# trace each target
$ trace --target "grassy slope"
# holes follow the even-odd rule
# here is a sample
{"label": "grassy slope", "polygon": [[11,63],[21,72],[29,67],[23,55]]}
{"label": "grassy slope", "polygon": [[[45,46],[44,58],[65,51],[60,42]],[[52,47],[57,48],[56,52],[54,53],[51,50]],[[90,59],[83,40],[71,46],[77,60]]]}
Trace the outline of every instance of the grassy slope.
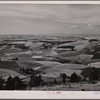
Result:
{"label": "grassy slope", "polygon": [[67,73],[65,74],[70,76],[73,72],[77,72],[75,73],[80,74],[81,73],[81,69],[85,68],[87,66],[75,64],[60,64],[62,65],[58,65],[50,68],[44,71],[45,75],[44,73],[43,76],[51,77],[55,77],[59,76],[60,73]]}
{"label": "grassy slope", "polygon": [[19,76],[21,78],[25,78],[26,76],[20,74],[12,70],[4,69],[0,69],[0,76],[2,76],[2,78],[6,79],[10,76],[15,77],[15,76]]}
{"label": "grassy slope", "polygon": [[50,91],[58,91],[56,90],[63,91],[82,91],[82,89],[85,89],[85,91],[100,91],[100,83],[95,84],[81,83],[74,83],[76,84],[72,84],[68,85],[70,84],[62,85],[56,85],[50,86],[46,87],[48,86],[43,87],[39,87],[35,88],[37,87],[33,88],[31,89],[33,90],[37,90]]}

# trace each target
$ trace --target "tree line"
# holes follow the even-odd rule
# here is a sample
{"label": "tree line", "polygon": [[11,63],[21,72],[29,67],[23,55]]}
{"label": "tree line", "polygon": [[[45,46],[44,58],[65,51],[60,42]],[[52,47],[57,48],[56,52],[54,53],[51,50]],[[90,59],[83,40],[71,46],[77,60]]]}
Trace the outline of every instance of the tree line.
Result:
{"label": "tree line", "polygon": [[[26,87],[35,87],[47,85],[59,84],[59,81],[57,81],[57,78],[52,81],[48,82],[45,82],[40,74],[38,75],[37,75],[33,73],[34,74],[30,75],[30,79],[28,83],[29,84],[25,84],[25,82],[17,76],[13,78],[10,76],[8,77],[6,81],[1,77],[0,78],[0,90],[24,90],[28,88]],[[91,82],[99,80],[100,76],[99,76],[98,72],[94,66],[92,69],[91,67],[91,71],[89,76],[89,80],[86,80],[86,78],[82,78],[74,72],[74,73],[71,74],[71,76],[68,76],[64,73],[60,73],[60,75],[59,75],[62,80],[60,83],[61,84],[67,84],[67,82],[71,83],[75,83],[83,81]]]}
{"label": "tree line", "polygon": [[3,80],[1,76],[0,78],[0,90],[22,90],[26,88],[28,86],[23,82],[22,82],[20,78],[17,76],[13,78],[10,76],[9,76],[5,82],[4,78]]}

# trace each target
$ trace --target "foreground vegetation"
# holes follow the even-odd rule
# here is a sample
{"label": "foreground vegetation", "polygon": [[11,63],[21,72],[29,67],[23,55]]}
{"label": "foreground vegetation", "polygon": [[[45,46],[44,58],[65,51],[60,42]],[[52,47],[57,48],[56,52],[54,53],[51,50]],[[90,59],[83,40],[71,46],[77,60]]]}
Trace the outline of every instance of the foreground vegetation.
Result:
{"label": "foreground vegetation", "polygon": [[[10,75],[7,79],[8,80],[4,80],[1,76],[0,79],[0,90],[26,90],[30,89],[34,88],[33,89],[37,87],[38,88],[43,88],[44,86],[49,87],[59,86],[64,85],[62,86],[66,85],[64,86],[68,85],[68,88],[72,88],[71,85],[72,84],[77,85],[75,84],[80,84],[80,85],[85,82],[85,84],[96,84],[94,83],[99,82],[100,78],[100,72],[98,70],[100,69],[98,68],[92,67],[94,68],[88,68],[83,70],[81,74],[82,74],[81,76],[76,74],[75,72],[70,76],[69,76],[64,73],[60,73],[59,77],[58,78],[54,78],[54,80],[52,81],[47,81],[43,80],[42,76],[39,74],[33,72],[33,74],[31,71],[31,75],[29,72],[28,74],[30,74],[30,79],[29,79],[28,83],[27,83],[21,79],[17,76],[12,78]],[[84,87],[83,89],[80,90],[85,91]],[[60,76],[61,80],[58,80]],[[90,73],[87,73],[88,72]]]}

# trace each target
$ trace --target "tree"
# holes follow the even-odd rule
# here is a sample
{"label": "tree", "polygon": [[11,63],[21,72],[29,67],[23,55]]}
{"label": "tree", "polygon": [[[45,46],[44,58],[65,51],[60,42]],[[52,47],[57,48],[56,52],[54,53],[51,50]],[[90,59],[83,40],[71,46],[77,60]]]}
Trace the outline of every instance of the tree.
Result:
{"label": "tree", "polygon": [[76,82],[79,82],[80,80],[79,76],[74,72],[71,76],[70,78],[70,82],[74,82],[72,83]]}
{"label": "tree", "polygon": [[61,73],[60,75],[62,79],[62,81],[65,85],[67,76],[65,73]]}
{"label": "tree", "polygon": [[46,49],[48,49],[48,46],[45,44],[43,44],[43,47]]}
{"label": "tree", "polygon": [[89,80],[98,80],[99,79],[99,75],[98,72],[95,67],[93,67],[89,76]]}
{"label": "tree", "polygon": [[0,79],[0,90],[4,90],[5,89],[4,85],[5,81],[4,78],[3,80],[1,76]]}
{"label": "tree", "polygon": [[23,73],[25,73],[25,68],[23,67],[24,68],[20,68],[20,72]]}
{"label": "tree", "polygon": [[57,80],[55,79],[54,78],[53,84],[58,84]]}
{"label": "tree", "polygon": [[29,74],[33,74],[34,72],[35,71],[31,68],[29,68]]}
{"label": "tree", "polygon": [[33,74],[34,75],[31,75],[29,83],[30,86],[33,87],[42,85],[43,79],[42,81],[42,76],[41,75],[37,76]]}
{"label": "tree", "polygon": [[7,90],[15,90],[15,84],[11,76],[9,76],[6,82],[6,87],[5,85],[6,89]]}
{"label": "tree", "polygon": [[25,73],[28,74],[29,74],[29,68],[26,68]]}
{"label": "tree", "polygon": [[23,83],[19,77],[17,76],[13,78],[13,79],[15,86],[15,90],[19,90],[23,88]]}

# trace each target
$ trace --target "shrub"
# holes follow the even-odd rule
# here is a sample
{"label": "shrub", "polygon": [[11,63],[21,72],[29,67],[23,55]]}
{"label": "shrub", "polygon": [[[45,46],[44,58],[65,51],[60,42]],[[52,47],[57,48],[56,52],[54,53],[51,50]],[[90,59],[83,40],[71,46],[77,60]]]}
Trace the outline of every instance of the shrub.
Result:
{"label": "shrub", "polygon": [[15,84],[12,77],[10,76],[9,76],[6,82],[6,87],[5,85],[6,89],[7,90],[15,90]]}
{"label": "shrub", "polygon": [[10,76],[9,76],[6,82],[6,87],[5,85],[6,90],[20,90],[26,88],[26,86],[21,80],[18,76],[17,76],[13,78]]}
{"label": "shrub", "polygon": [[62,79],[62,81],[65,85],[67,76],[65,73],[61,73],[60,75]]}
{"label": "shrub", "polygon": [[70,78],[70,82],[74,82],[72,83],[76,82],[79,82],[80,81],[80,77],[74,72],[71,76]]}
{"label": "shrub", "polygon": [[98,80],[99,79],[99,75],[95,67],[93,67],[90,74],[89,79],[90,80]]}
{"label": "shrub", "polygon": [[55,79],[54,78],[53,84],[58,84],[57,80]]}
{"label": "shrub", "polygon": [[5,81],[4,78],[3,80],[1,76],[0,79],[0,90],[4,90],[5,89],[4,85]]}
{"label": "shrub", "polygon": [[14,77],[13,79],[15,86],[15,90],[19,90],[25,88],[25,85],[18,76]]}
{"label": "shrub", "polygon": [[33,87],[42,85],[43,79],[42,81],[42,76],[41,75],[37,76],[33,74],[34,75],[31,75],[29,83],[30,86]]}

